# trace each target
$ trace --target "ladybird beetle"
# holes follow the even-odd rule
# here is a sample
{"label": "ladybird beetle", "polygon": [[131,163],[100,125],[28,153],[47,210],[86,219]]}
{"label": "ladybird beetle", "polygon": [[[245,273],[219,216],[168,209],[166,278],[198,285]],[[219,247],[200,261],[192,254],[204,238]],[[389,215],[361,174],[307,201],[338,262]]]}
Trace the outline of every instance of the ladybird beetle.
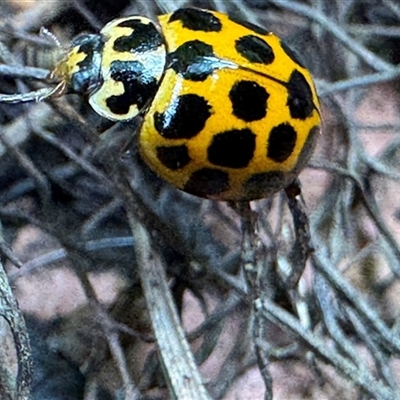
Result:
{"label": "ladybird beetle", "polygon": [[251,200],[267,197],[292,183],[310,158],[321,122],[318,97],[310,74],[295,54],[277,36],[251,23],[239,21],[222,13],[194,8],[183,8],[169,14],[159,16],[157,25],[145,17],[133,16],[116,19],[107,24],[99,34],[84,34],[76,38],[66,58],[53,73],[64,80],[71,91],[88,94],[90,104],[97,113],[110,120],[125,121],[141,115],[143,120],[138,137],[140,153],[145,162],[162,178],[184,191],[205,198],[234,201]]}

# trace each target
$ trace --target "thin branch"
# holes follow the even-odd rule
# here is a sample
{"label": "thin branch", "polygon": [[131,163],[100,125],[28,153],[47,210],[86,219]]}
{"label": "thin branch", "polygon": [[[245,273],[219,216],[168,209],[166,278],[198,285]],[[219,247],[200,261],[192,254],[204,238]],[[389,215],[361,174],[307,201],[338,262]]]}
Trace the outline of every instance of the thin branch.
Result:
{"label": "thin branch", "polygon": [[46,80],[49,75],[50,71],[40,68],[26,66],[14,65],[10,65],[0,64],[0,76],[10,76],[16,78],[34,79],[42,81]]}
{"label": "thin branch", "polygon": [[135,248],[140,277],[149,312],[160,353],[162,363],[165,367],[167,382],[173,397],[179,399],[206,400],[210,398],[205,389],[201,380],[178,316],[170,290],[168,286],[164,268],[158,256],[151,251],[150,239],[147,231],[128,207],[127,213],[132,233],[136,244]]}
{"label": "thin branch", "polygon": [[301,340],[306,343],[308,347],[321,357],[322,360],[332,365],[346,377],[356,384],[372,397],[384,400],[392,400],[400,396],[400,392],[395,391],[388,388],[373,377],[366,367],[357,367],[347,359],[336,352],[331,348],[326,346],[325,339],[309,330],[304,329],[297,319],[288,312],[269,301],[260,299],[256,301],[256,307],[264,314],[266,318],[276,323],[291,334],[296,336]]}
{"label": "thin branch", "polygon": [[3,266],[0,262],[0,316],[6,319],[11,329],[14,338],[17,354],[18,363],[17,386],[17,400],[30,400],[30,389],[32,381],[33,371],[33,365],[29,340],[29,338],[23,316],[20,310],[9,285],[6,273]]}
{"label": "thin branch", "polygon": [[319,96],[323,97],[329,95],[339,92],[352,90],[353,89],[366,87],[377,84],[397,79],[400,75],[400,67],[393,67],[386,71],[362,76],[334,82],[335,83],[330,83],[319,81],[318,84],[318,92]]}
{"label": "thin branch", "polygon": [[373,69],[382,72],[390,70],[393,66],[391,64],[384,61],[359,43],[349,35],[334,21],[316,9],[296,1],[278,0],[270,0],[271,3],[300,15],[302,15],[317,23],[330,33],[350,51],[357,55],[361,59]]}

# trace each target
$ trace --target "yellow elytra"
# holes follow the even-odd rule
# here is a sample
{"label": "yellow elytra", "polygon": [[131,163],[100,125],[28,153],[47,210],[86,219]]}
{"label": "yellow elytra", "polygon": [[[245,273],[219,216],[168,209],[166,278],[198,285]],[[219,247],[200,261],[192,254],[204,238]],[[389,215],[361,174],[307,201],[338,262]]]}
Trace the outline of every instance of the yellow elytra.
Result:
{"label": "yellow elytra", "polygon": [[310,158],[321,124],[318,97],[310,74],[298,58],[278,37],[262,28],[246,22],[234,20],[222,13],[192,8],[186,8],[158,17],[158,25],[143,17],[135,16],[116,19],[105,26],[98,35],[82,35],[75,39],[66,60],[55,70],[55,74],[64,79],[72,91],[88,93],[91,106],[103,117],[117,121],[126,121],[141,115],[144,120],[137,136],[141,155],[150,168],[162,178],[182,190],[205,198],[234,201],[251,200],[267,197],[290,184],[304,167]]}

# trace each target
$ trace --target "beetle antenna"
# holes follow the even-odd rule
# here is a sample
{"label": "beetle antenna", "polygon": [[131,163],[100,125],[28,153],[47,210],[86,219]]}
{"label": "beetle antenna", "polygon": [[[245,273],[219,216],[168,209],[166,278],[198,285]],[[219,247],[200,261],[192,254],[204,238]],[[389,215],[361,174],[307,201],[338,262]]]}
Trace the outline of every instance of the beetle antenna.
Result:
{"label": "beetle antenna", "polygon": [[48,98],[55,96],[60,96],[65,92],[66,83],[63,81],[56,86],[51,88],[47,87],[21,94],[0,94],[0,103],[6,103],[10,104],[32,102],[40,102]]}
{"label": "beetle antenna", "polygon": [[63,47],[61,43],[55,34],[45,27],[41,27],[40,29],[39,36],[43,38],[48,40],[49,42],[53,43],[56,47],[63,48]]}

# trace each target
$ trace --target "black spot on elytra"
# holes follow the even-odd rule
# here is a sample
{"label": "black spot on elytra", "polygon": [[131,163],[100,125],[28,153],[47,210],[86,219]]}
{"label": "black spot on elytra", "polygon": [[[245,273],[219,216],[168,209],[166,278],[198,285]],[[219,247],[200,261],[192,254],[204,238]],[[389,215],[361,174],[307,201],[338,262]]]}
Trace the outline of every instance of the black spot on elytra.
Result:
{"label": "black spot on elytra", "polygon": [[247,167],[254,154],[256,143],[256,135],[249,129],[245,128],[240,130],[235,129],[217,134],[213,137],[212,141],[207,151],[208,155],[208,159],[212,164],[225,167],[234,168],[243,168]]}
{"label": "black spot on elytra", "polygon": [[260,173],[252,175],[244,184],[244,198],[249,200],[258,199],[263,197],[267,197],[278,191],[283,187],[285,180],[285,176],[283,172],[277,171],[269,171],[271,172]]}
{"label": "black spot on elytra", "polygon": [[103,47],[103,43],[100,35],[88,34],[83,34],[75,38],[72,43],[73,47],[79,47],[78,53],[83,53],[87,55],[81,62],[77,63],[79,70],[72,74],[69,84],[72,91],[78,93],[90,93],[103,83],[100,76],[101,56]]}
{"label": "black spot on elytra", "polygon": [[275,57],[273,50],[269,44],[263,39],[253,35],[246,35],[236,40],[235,45],[236,51],[242,56],[252,63],[261,63],[267,65],[271,64],[274,61]]}
{"label": "black spot on elytra", "polygon": [[189,155],[187,145],[179,145],[177,146],[159,146],[156,148],[157,156],[160,162],[166,167],[172,170],[177,170],[182,168],[186,166],[191,160]]}
{"label": "black spot on elytra", "polygon": [[127,114],[131,105],[136,105],[140,111],[154,96],[157,90],[158,84],[157,79],[149,75],[144,65],[137,61],[118,61],[120,60],[111,62],[110,70],[111,78],[118,82],[122,82],[124,87],[124,91],[121,95],[115,96],[116,95],[111,96],[106,100],[106,104],[113,113],[120,115]]}
{"label": "black spot on elytra", "polygon": [[183,27],[195,31],[214,32],[218,32],[222,29],[222,25],[219,19],[214,15],[210,12],[198,9],[190,8],[182,8],[174,12],[170,17],[169,22],[177,21],[181,21]]}
{"label": "black spot on elytra", "polygon": [[154,115],[154,125],[159,134],[166,138],[173,139],[189,139],[195,136],[202,131],[207,121],[211,114],[211,107],[203,97],[195,94],[188,94],[180,96],[170,104],[168,108],[163,113],[155,112]]}
{"label": "black spot on elytra", "polygon": [[235,15],[236,16],[229,15],[229,19],[233,22],[242,26],[258,34],[263,35],[268,35],[270,32],[267,30],[246,20],[241,19],[239,16]]}
{"label": "black spot on elytra", "polygon": [[292,153],[295,147],[297,138],[297,134],[294,128],[288,123],[282,123],[271,130],[268,140],[267,145],[267,157],[271,159],[276,162],[284,162]]}
{"label": "black spot on elytra", "polygon": [[206,197],[210,196],[217,195],[229,189],[229,175],[225,172],[217,169],[207,168],[202,169],[198,170],[193,173],[184,187],[183,190],[189,193],[202,197]]}
{"label": "black spot on elytra", "polygon": [[305,120],[311,115],[314,109],[313,96],[311,89],[303,74],[296,70],[294,70],[287,84],[288,96],[287,104],[289,108],[291,117],[297,119]]}
{"label": "black spot on elytra", "polygon": [[212,46],[201,41],[196,40],[186,42],[180,46],[173,52],[168,55],[167,65],[171,68],[178,74],[182,75],[186,79],[194,81],[204,81],[214,70],[222,67],[223,65],[219,59],[214,55]]}
{"label": "black spot on elytra", "polygon": [[123,36],[116,39],[113,45],[113,49],[118,52],[129,52],[133,53],[138,52],[142,53],[155,50],[163,44],[162,36],[157,30],[153,23],[145,24],[139,20],[135,19],[131,19],[122,22],[117,26],[122,27],[127,27],[133,29],[132,33],[128,36]]}
{"label": "black spot on elytra", "polygon": [[243,80],[235,83],[231,89],[229,95],[233,110],[233,114],[238,118],[247,122],[259,120],[265,117],[267,112],[267,102],[269,95],[264,87],[260,86],[257,82],[251,81]]}
{"label": "black spot on elytra", "polygon": [[292,49],[283,41],[280,42],[281,46],[281,47],[284,51],[295,63],[304,68],[306,68],[305,67],[302,60],[298,54],[297,52]]}

